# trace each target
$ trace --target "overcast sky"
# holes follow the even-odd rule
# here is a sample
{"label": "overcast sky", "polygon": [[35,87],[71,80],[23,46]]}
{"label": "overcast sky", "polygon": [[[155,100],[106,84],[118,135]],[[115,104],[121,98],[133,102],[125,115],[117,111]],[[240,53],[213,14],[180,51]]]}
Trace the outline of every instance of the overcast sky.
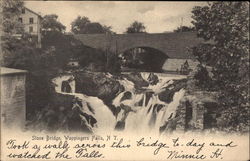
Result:
{"label": "overcast sky", "polygon": [[190,26],[192,20],[191,15],[191,11],[194,6],[200,5],[204,5],[206,2],[162,2],[164,1],[157,2],[153,2],[139,1],[135,2],[131,1],[25,1],[25,6],[36,12],[40,13],[43,16],[47,14],[57,14],[59,17],[59,21],[66,26],[66,31],[70,31],[70,23],[78,16],[85,16],[89,18],[92,22],[98,22],[104,25],[112,26],[112,30],[117,33],[121,33],[125,32],[127,27],[135,20],[143,22],[146,27],[146,31],[150,33],[159,33],[167,31],[172,31],[181,25],[181,19],[183,19],[183,25]]}

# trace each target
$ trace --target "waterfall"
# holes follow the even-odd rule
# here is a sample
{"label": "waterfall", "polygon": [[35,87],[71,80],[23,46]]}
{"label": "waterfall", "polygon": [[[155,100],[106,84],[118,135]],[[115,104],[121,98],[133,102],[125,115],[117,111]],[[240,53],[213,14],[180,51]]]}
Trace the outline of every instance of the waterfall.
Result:
{"label": "waterfall", "polygon": [[[174,93],[173,100],[169,104],[159,99],[159,93],[165,90],[170,85],[174,83],[173,79],[180,79],[183,77],[175,77],[163,76],[157,75],[159,80],[157,84],[151,85],[151,83],[148,87],[144,87],[145,91],[137,92],[136,91],[134,83],[124,78],[117,80],[122,86],[123,84],[125,90],[117,95],[112,101],[113,106],[120,109],[116,116],[112,112],[107,105],[104,104],[102,100],[96,97],[90,96],[80,93],[75,93],[75,81],[69,83],[72,89],[72,93],[66,93],[61,91],[61,85],[64,80],[68,80],[68,79],[73,76],[69,75],[55,78],[53,81],[56,84],[55,91],[62,94],[72,95],[80,101],[81,101],[82,106],[78,108],[89,117],[93,117],[96,121],[94,126],[87,121],[85,117],[81,116],[89,128],[95,133],[107,132],[111,132],[115,130],[118,122],[123,123],[121,129],[126,132],[133,132],[137,134],[149,133],[159,133],[159,129],[163,126],[171,119],[175,117],[177,108],[181,99],[185,92],[184,88]],[[149,77],[149,73],[141,73],[142,78],[147,81]],[[111,77],[113,75],[109,74],[107,76]]]}
{"label": "waterfall", "polygon": [[[109,109],[103,102],[102,100],[96,97],[88,96],[84,94],[80,93],[74,93],[76,92],[69,93],[61,92],[61,85],[64,80],[68,80],[68,79],[73,76],[60,76],[62,77],[58,77],[52,80],[56,85],[55,90],[58,93],[64,94],[71,95],[75,96],[75,98],[79,99],[83,105],[80,110],[84,113],[85,113],[92,116],[96,119],[97,123],[94,127],[90,127],[92,126],[90,124],[86,125],[89,126],[94,133],[100,133],[104,131],[107,132],[107,131],[111,131],[114,129],[116,122],[115,116],[113,114]],[[72,91],[75,91],[75,81],[73,81],[70,85],[72,89]],[[87,104],[89,104],[93,109],[90,111]]]}

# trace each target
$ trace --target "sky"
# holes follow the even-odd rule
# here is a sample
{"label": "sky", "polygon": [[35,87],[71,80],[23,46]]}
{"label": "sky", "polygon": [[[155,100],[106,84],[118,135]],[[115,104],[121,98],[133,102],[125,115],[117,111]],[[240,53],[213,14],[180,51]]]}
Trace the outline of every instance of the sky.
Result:
{"label": "sky", "polygon": [[25,1],[25,6],[30,9],[42,15],[43,16],[47,14],[56,14],[59,16],[58,20],[64,25],[66,26],[66,31],[69,32],[71,27],[70,24],[77,16],[85,16],[89,18],[91,22],[98,22],[104,25],[111,26],[113,31],[117,33],[124,33],[127,27],[136,20],[145,24],[147,33],[155,33],[170,32],[172,31],[181,25],[190,26],[192,20],[191,15],[192,15],[191,11],[194,6],[198,6],[205,5],[205,2],[184,2],[144,1]]}

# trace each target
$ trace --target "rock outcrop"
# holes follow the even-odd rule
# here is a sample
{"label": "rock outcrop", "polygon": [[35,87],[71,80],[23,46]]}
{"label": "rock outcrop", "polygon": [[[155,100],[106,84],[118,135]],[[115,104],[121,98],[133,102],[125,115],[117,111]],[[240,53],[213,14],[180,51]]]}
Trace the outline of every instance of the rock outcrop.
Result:
{"label": "rock outcrop", "polygon": [[149,86],[149,82],[148,82],[142,78],[141,74],[138,72],[132,72],[134,73],[124,74],[123,73],[123,77],[132,82],[135,84],[135,88],[137,89],[141,89],[140,88]]}
{"label": "rock outcrop", "polygon": [[175,93],[183,88],[187,87],[186,86],[186,81],[188,80],[184,79],[179,79],[181,80],[175,80],[174,83],[173,83],[166,87],[165,88],[160,94],[159,92],[159,98],[160,100],[165,102],[168,103],[172,102],[173,101],[173,97]]}
{"label": "rock outcrop", "polygon": [[149,84],[154,85],[156,85],[159,81],[158,76],[152,73],[150,73],[148,79],[147,79],[149,83]]}
{"label": "rock outcrop", "polygon": [[99,98],[103,100],[106,105],[108,105],[112,112],[114,113],[115,107],[112,106],[112,101],[120,92],[124,91],[124,87],[115,79],[111,77],[104,73],[80,72],[82,73],[77,73],[75,74],[76,88],[76,93],[81,93],[85,94],[89,96],[94,96]]}

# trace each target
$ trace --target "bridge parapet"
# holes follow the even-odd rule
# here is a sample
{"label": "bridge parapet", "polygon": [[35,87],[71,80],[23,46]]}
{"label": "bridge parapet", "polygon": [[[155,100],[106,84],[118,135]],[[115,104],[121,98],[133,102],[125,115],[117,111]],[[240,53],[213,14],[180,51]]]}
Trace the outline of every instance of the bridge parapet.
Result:
{"label": "bridge parapet", "polygon": [[181,33],[157,33],[151,34],[147,33],[125,34],[113,34],[115,35],[107,34],[82,34],[74,35],[75,38],[81,41],[85,45],[98,49],[104,50],[104,51],[108,50],[117,53],[121,53],[127,50],[138,47],[148,47],[156,49],[166,54],[169,58],[180,59],[191,59],[195,57],[187,53],[188,48],[193,47],[204,41],[197,37],[195,32],[183,32]]}

